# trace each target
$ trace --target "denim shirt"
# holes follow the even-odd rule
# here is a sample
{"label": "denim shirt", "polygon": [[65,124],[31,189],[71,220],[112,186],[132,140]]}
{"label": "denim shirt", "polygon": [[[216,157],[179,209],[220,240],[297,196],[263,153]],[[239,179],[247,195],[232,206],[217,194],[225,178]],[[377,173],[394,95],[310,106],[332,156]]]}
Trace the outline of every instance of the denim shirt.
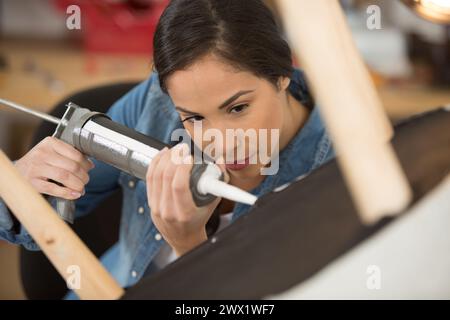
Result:
{"label": "denim shirt", "polygon": [[[99,161],[94,160],[96,167],[90,171],[90,182],[85,186],[86,194],[76,201],[76,217],[88,214],[101,202],[119,187],[123,190],[123,203],[119,237],[119,241],[102,256],[101,262],[123,287],[131,286],[141,278],[157,269],[152,261],[165,241],[152,222],[147,198],[145,182],[131,176]],[[303,126],[279,154],[279,167],[276,175],[267,175],[261,183],[250,192],[255,195],[260,196],[309,173],[334,156],[334,152],[318,111],[308,90],[302,71],[296,69],[293,74],[289,88],[292,95],[303,104],[311,107],[310,115]],[[148,79],[138,85],[114,104],[107,113],[113,120],[171,145],[175,144],[171,139],[171,134],[175,129],[183,128],[180,118],[169,96],[162,92],[155,72]],[[13,243],[22,245],[31,250],[39,250],[38,246],[22,226],[18,232],[14,231],[11,214],[0,198],[0,238]],[[233,211],[232,222],[249,211],[250,205],[236,204]]]}

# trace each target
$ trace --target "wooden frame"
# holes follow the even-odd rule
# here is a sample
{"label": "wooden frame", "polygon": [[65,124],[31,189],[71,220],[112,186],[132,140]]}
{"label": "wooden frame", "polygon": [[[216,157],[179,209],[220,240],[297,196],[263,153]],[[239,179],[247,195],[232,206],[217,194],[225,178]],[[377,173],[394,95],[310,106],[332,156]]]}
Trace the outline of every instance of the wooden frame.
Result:
{"label": "wooden frame", "polygon": [[362,220],[367,223],[374,223],[384,215],[393,215],[405,209],[412,199],[412,192],[389,141],[392,136],[393,131],[367,70],[357,50],[338,0],[278,0],[279,8],[293,48],[308,78],[336,150],[340,166]]}
{"label": "wooden frame", "polygon": [[[411,190],[388,140],[392,137],[392,128],[384,112],[374,87],[353,42],[338,1],[322,0],[279,0],[280,10],[293,46],[309,79],[318,102],[320,110],[334,143],[342,171],[364,222],[373,223],[386,214],[395,214],[406,208],[411,199]],[[70,266],[77,265],[81,273],[81,283],[76,292],[81,299],[119,299],[123,294],[123,290],[76,235],[57,215],[48,203],[19,173],[4,153],[0,150],[0,196],[31,235],[66,281],[70,275],[66,272]]]}
{"label": "wooden frame", "polygon": [[20,174],[4,153],[0,149],[0,196],[37,243],[64,279],[70,284],[73,270],[79,271],[79,287],[73,289],[81,299],[118,299],[123,295],[124,291],[100,263],[93,253],[89,250],[69,226],[62,221],[50,205]]}

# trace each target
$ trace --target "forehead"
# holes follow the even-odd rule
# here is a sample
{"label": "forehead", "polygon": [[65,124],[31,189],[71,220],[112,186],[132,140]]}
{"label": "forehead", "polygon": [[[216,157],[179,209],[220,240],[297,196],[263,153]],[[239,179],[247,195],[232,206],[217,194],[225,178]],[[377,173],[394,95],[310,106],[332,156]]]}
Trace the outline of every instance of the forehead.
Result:
{"label": "forehead", "polygon": [[187,108],[192,111],[199,111],[199,108],[203,108],[218,105],[240,90],[256,90],[263,85],[264,80],[255,76],[251,73],[246,71],[240,71],[223,62],[214,56],[210,55],[199,60],[184,70],[175,71],[167,80],[167,84],[168,92],[172,99],[175,105]]}

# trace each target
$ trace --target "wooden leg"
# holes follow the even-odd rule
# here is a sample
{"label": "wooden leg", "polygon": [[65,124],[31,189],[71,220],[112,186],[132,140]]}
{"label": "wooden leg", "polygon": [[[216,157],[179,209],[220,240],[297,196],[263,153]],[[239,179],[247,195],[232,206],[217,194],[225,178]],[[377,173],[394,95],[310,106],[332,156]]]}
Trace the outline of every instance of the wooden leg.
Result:
{"label": "wooden leg", "polygon": [[69,282],[76,275],[72,272],[79,272],[79,288],[74,289],[81,299],[118,299],[123,295],[124,291],[73,231],[59,217],[49,204],[20,174],[4,153],[0,149],[0,196],[37,243],[64,279]]}
{"label": "wooden leg", "polygon": [[384,215],[397,213],[407,206],[413,195],[389,141],[393,133],[392,129],[370,77],[352,39],[351,33],[346,23],[344,15],[337,0],[278,0],[280,12],[293,48],[307,76],[337,153],[340,166],[362,220],[367,223],[375,222]]}

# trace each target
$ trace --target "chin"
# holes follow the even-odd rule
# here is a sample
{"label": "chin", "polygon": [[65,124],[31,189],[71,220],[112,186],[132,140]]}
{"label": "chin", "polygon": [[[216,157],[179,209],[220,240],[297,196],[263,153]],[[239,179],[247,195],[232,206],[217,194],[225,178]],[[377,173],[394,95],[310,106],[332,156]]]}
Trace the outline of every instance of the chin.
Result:
{"label": "chin", "polygon": [[240,179],[248,179],[255,178],[260,176],[260,170],[262,166],[258,164],[249,164],[247,167],[241,170],[228,170],[229,173],[234,176]]}

